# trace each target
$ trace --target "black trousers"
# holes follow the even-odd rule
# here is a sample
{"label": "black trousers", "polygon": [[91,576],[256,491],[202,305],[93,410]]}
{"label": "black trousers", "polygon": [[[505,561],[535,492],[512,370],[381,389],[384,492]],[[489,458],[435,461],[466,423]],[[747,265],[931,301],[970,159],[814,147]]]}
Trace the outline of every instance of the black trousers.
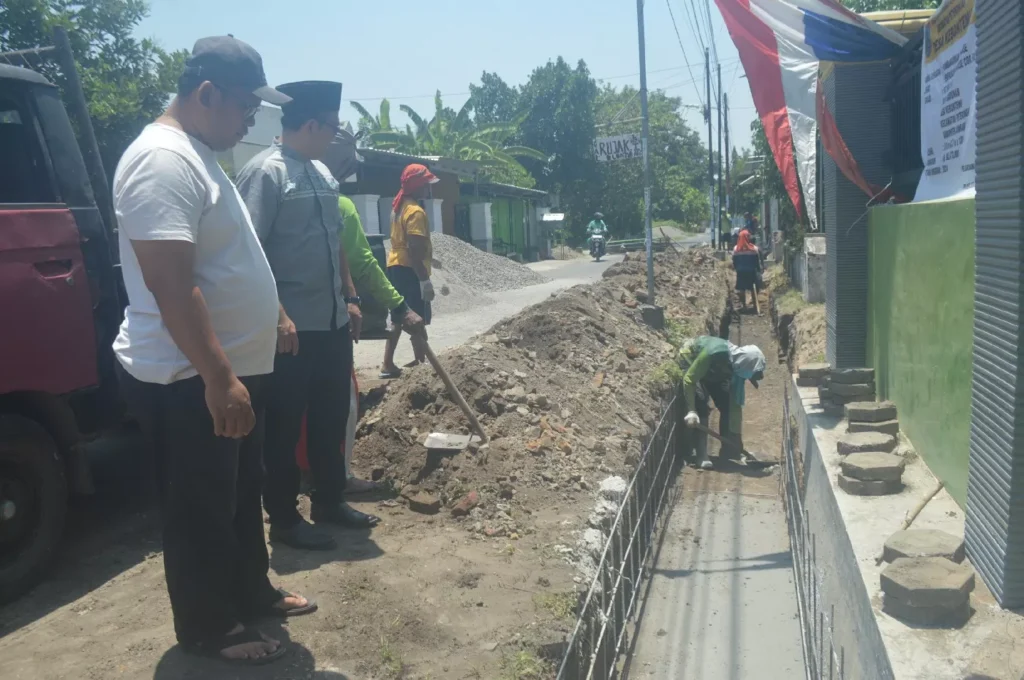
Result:
{"label": "black trousers", "polygon": [[316,505],[333,505],[343,500],[346,477],[342,448],[350,405],[353,345],[348,325],[334,331],[299,331],[299,354],[281,353],[276,356],[274,373],[269,377],[264,461],[267,472],[262,499],[272,524],[286,529],[302,519],[296,507],[300,488],[300,473],[295,455],[304,413],[306,417],[307,453],[313,484],[312,502]]}
{"label": "black trousers", "polygon": [[265,377],[240,378],[249,391],[256,416],[256,427],[242,440],[215,436],[211,417],[206,404],[204,383],[198,376],[166,385],[140,382],[117,365],[121,392],[154,452],[161,499],[164,567],[177,640],[185,645],[214,641],[237,624],[255,615],[281,599],[268,578],[269,561],[264,532],[260,494],[262,483],[262,456]]}

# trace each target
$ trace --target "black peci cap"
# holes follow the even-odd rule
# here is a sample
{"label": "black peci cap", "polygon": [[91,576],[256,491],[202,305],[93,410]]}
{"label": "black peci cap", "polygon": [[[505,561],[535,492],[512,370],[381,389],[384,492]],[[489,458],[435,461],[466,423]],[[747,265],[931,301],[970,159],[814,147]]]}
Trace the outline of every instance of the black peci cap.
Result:
{"label": "black peci cap", "polygon": [[338,82],[328,81],[300,81],[279,85],[277,89],[291,98],[291,102],[282,107],[286,114],[297,114],[311,118],[327,112],[335,112],[341,110],[342,84]]}
{"label": "black peci cap", "polygon": [[238,87],[248,90],[265,102],[276,105],[284,105],[291,101],[290,97],[268,86],[263,67],[262,59],[257,51],[246,43],[231,36],[216,36],[199,39],[195,44],[191,56],[187,61],[184,74],[225,87]]}

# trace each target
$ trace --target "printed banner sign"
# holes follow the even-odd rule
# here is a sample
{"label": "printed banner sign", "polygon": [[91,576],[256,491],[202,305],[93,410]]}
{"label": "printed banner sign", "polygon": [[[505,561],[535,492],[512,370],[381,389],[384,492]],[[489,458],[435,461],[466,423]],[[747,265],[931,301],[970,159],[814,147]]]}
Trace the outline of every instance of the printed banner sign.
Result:
{"label": "printed banner sign", "polygon": [[635,133],[616,136],[597,138],[594,144],[594,153],[597,160],[603,162],[641,158],[643,153],[643,146],[641,136]]}
{"label": "printed banner sign", "polygon": [[975,188],[976,96],[976,57],[975,0],[946,0],[925,26],[921,87],[921,147],[924,167],[914,201],[973,196]]}

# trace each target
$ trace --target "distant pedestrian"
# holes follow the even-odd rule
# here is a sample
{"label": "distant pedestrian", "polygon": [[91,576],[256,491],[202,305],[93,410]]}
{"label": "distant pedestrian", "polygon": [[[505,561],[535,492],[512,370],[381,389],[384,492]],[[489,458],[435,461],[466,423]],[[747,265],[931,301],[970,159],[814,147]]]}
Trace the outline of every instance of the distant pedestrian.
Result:
{"label": "distant pedestrian", "polygon": [[303,81],[278,86],[293,99],[282,108],[282,133],[280,141],[248,162],[236,178],[276,278],[280,300],[277,353],[270,382],[264,459],[267,471],[263,499],[270,521],[270,539],[299,549],[324,550],[335,547],[334,537],[305,521],[296,507],[302,479],[295,454],[305,414],[309,461],[313,480],[311,519],[315,522],[358,528],[373,528],[380,519],[352,508],[344,500],[346,481],[342,446],[351,399],[353,343],[359,337],[360,305],[338,237],[341,226],[338,183],[321,160],[338,130],[342,84],[323,81]]}
{"label": "distant pedestrian", "polygon": [[739,294],[744,310],[748,309],[746,294],[749,290],[753,303],[753,297],[757,294],[756,287],[760,280],[762,270],[762,266],[759,252],[756,246],[751,242],[750,233],[744,229],[738,233],[738,241],[732,255],[733,267],[736,272],[736,289]]}
{"label": "distant pedestrian", "polygon": [[283,656],[285,647],[242,623],[265,615],[288,616],[314,612],[316,604],[270,585],[261,504],[263,425],[267,392],[264,377],[273,370],[278,302],[274,279],[243,202],[219,164],[215,153],[232,148],[246,133],[262,100],[285,105],[290,99],[267,86],[260,55],[248,45],[229,36],[199,39],[179,80],[177,92],[165,114],[144,129],[121,157],[112,184],[124,284],[130,301],[114,347],[123,397],[155,451],[162,509],[164,566],[177,638],[183,649],[241,664],[265,663]]}
{"label": "distant pedestrian", "polygon": [[[424,326],[431,323],[431,302],[436,294],[430,280],[431,274],[432,248],[429,223],[425,212],[417,201],[430,196],[430,186],[440,180],[425,166],[420,164],[411,164],[405,168],[401,176],[401,189],[392,204],[391,225],[391,249],[387,261],[387,276],[395,289],[403,298],[408,307],[423,319]],[[401,325],[395,325],[386,341],[384,358],[379,376],[383,379],[397,378],[402,371],[394,364],[394,354],[403,330]],[[416,365],[426,360],[425,350],[419,339],[426,339],[426,329],[411,337]]]}

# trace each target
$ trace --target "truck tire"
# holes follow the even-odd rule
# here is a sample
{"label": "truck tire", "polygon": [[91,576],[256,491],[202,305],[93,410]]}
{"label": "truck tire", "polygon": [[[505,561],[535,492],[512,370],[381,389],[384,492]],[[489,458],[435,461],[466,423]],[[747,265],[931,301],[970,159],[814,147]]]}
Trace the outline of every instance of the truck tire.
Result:
{"label": "truck tire", "polygon": [[33,420],[20,415],[0,413],[0,603],[11,601],[31,589],[44,574],[63,533],[68,500],[68,493],[63,464],[56,444],[46,429]]}

